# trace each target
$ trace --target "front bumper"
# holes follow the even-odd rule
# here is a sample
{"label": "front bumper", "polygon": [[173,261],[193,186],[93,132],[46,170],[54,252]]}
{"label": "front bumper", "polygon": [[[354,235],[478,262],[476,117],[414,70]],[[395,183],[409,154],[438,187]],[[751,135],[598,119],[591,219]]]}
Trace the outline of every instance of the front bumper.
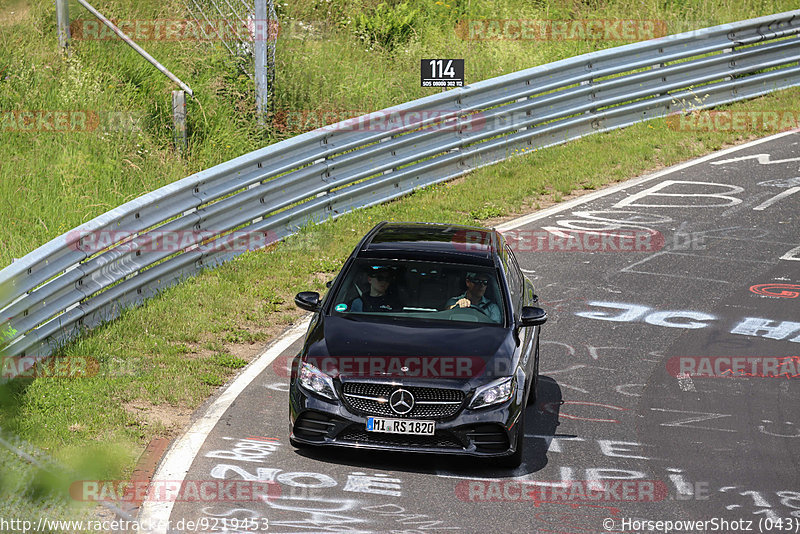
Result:
{"label": "front bumper", "polygon": [[445,419],[435,419],[436,427],[434,436],[401,435],[366,431],[366,415],[353,413],[341,401],[327,402],[307,393],[294,382],[290,390],[290,442],[298,445],[346,447],[373,450],[386,450],[432,454],[462,455],[491,458],[512,455],[518,447],[515,424],[522,412],[521,407],[513,399],[496,407],[477,410],[462,408],[453,416]]}

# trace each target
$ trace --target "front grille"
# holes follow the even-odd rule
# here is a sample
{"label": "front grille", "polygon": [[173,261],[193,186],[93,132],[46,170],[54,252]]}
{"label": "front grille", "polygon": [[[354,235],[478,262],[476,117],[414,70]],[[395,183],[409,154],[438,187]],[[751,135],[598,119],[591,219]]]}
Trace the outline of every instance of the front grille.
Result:
{"label": "front grille", "polygon": [[[354,411],[363,414],[407,418],[443,419],[454,416],[462,406],[465,395],[461,390],[452,389],[405,386],[352,382],[347,382],[342,385],[345,403]],[[389,407],[388,400],[393,391],[401,388],[407,390],[414,396],[415,402],[413,409],[408,414],[402,415],[397,414]]]}
{"label": "front grille", "polygon": [[343,432],[337,437],[337,441],[344,441],[365,444],[393,446],[459,449],[463,449],[463,445],[449,432],[438,432],[432,436],[397,435],[381,433],[367,432],[358,426],[351,426]]}

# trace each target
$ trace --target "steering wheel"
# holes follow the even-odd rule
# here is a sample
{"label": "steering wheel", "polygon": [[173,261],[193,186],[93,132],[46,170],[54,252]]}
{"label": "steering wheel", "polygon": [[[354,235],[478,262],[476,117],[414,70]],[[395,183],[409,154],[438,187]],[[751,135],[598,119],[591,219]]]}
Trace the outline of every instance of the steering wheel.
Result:
{"label": "steering wheel", "polygon": [[480,322],[478,318],[472,313],[463,313],[469,310],[473,310],[478,312],[484,317],[489,318],[488,314],[484,310],[472,305],[467,307],[462,308],[457,306],[449,310],[452,317],[458,317],[464,320],[469,320],[475,322]]}
{"label": "steering wheel", "polygon": [[487,310],[485,310],[473,305],[471,305],[467,308],[472,309],[474,309],[480,312],[484,315],[488,317],[489,317]]}

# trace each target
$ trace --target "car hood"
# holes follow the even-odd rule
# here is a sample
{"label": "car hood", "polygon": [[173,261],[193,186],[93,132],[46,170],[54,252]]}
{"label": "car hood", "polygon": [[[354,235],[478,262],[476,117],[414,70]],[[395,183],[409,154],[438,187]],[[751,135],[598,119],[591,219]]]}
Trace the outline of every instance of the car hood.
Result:
{"label": "car hood", "polygon": [[400,380],[408,384],[450,380],[466,385],[483,383],[493,378],[512,375],[517,344],[511,329],[497,326],[453,325],[443,322],[418,324],[407,322],[377,322],[320,315],[312,325],[302,358],[332,376],[343,379]]}

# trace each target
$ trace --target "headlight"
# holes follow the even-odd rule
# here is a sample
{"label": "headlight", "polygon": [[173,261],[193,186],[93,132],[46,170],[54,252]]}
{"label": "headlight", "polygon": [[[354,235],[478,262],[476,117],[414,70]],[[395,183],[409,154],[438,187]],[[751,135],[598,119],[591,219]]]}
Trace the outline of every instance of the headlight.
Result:
{"label": "headlight", "polygon": [[473,409],[486,407],[505,402],[511,398],[515,390],[515,381],[513,376],[511,377],[504,377],[491,382],[477,389],[469,408]]}
{"label": "headlight", "polygon": [[309,363],[301,362],[299,376],[299,383],[302,387],[311,392],[330,399],[336,399],[336,394],[331,377]]}

